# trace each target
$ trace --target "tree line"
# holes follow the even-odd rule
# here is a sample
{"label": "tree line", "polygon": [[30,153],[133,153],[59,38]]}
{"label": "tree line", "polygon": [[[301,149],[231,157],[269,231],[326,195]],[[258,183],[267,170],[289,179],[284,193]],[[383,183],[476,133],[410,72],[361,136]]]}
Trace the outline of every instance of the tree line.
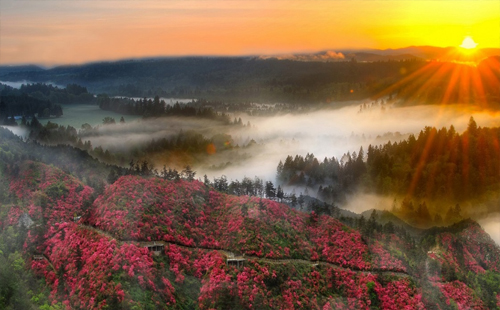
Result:
{"label": "tree line", "polygon": [[[466,132],[458,134],[454,127],[446,128],[425,127],[417,137],[411,135],[406,139],[399,142],[388,142],[383,145],[369,145],[366,156],[362,148],[359,153],[347,154],[340,159],[326,158],[320,162],[312,153],[304,157],[299,155],[287,157],[284,163],[280,161],[277,167],[277,178],[282,184],[304,186],[318,189],[318,198],[332,202],[342,201],[349,194],[362,187],[378,194],[403,196],[409,198],[396,208],[400,211],[425,220],[431,218],[426,205],[413,205],[409,200],[430,201],[438,199],[457,203],[478,198],[496,191],[500,185],[500,128],[479,127],[471,116]],[[445,210],[433,220],[441,223],[451,219],[460,218],[460,210],[454,206],[451,212]]]}
{"label": "tree line", "polygon": [[23,90],[16,89],[7,85],[0,84],[0,124],[16,126],[17,123],[14,117],[17,116],[32,117],[36,115],[40,117],[48,117],[52,116],[59,117],[63,115],[63,111],[61,106],[49,100],[33,96],[30,93]]}
{"label": "tree line", "polygon": [[357,155],[355,151],[353,154],[348,153],[339,160],[334,157],[330,158],[326,158],[321,162],[312,154],[308,154],[304,157],[300,155],[293,157],[288,155],[284,163],[281,160],[277,167],[277,176],[278,182],[288,185],[295,186],[304,186],[311,189],[319,186],[318,194],[321,199],[328,201],[342,202],[346,200],[346,195],[353,192],[357,187],[361,178],[366,173],[366,165],[364,162],[364,152],[361,147]]}
{"label": "tree line", "polygon": [[[93,146],[87,137],[98,136],[100,125],[93,127],[87,123],[83,124],[79,130],[69,125],[65,126],[56,124],[49,121],[46,125],[41,124],[38,118],[34,117],[29,121],[23,118],[21,122],[21,126],[29,130],[28,139],[44,144],[53,145],[66,144],[85,151],[94,157],[108,164],[127,165],[128,160],[132,157],[136,160],[146,159],[156,154],[167,155],[172,152],[181,153],[185,155],[211,155],[240,147],[234,143],[231,135],[221,133],[208,137],[196,131],[192,130],[180,131],[172,136],[158,139],[153,139],[141,146],[127,151],[121,151],[111,152],[101,146]],[[118,125],[113,118],[105,117],[102,124],[106,125],[119,126],[126,122],[122,117]],[[236,120],[236,124],[241,123],[241,120]],[[254,143],[252,139],[248,145]]]}
{"label": "tree line", "polygon": [[391,193],[408,194],[419,197],[432,199],[446,197],[457,201],[479,197],[500,184],[500,157],[498,156],[500,136],[500,128],[479,127],[471,116],[466,132],[458,134],[453,126],[446,128],[425,127],[417,137],[412,136],[398,143],[389,142],[382,146],[369,146],[366,159],[367,175],[377,192],[382,193]]}
{"label": "tree line", "polygon": [[7,125],[18,125],[13,116],[23,116],[29,118],[35,116],[40,118],[59,117],[63,115],[63,110],[60,104],[89,103],[93,103],[95,100],[93,94],[89,93],[85,87],[75,84],[68,84],[64,89],[53,85],[40,83],[34,83],[32,84],[22,84],[19,89],[2,84],[0,84],[0,123]]}
{"label": "tree line", "polygon": [[97,98],[97,102],[100,108],[100,109],[119,113],[127,115],[137,115],[145,117],[175,116],[190,117],[194,117],[217,120],[227,124],[231,123],[229,114],[220,113],[209,107],[204,107],[198,108],[177,102],[172,105],[167,104],[164,100],[156,96],[152,99],[148,98],[139,99],[123,98],[118,97],[112,98],[107,95],[99,95]]}
{"label": "tree line", "polygon": [[86,87],[76,84],[67,84],[66,87],[61,88],[50,84],[38,83],[28,84],[21,84],[19,91],[41,100],[47,100],[55,104],[70,104],[93,103],[95,102],[94,95],[88,91]]}

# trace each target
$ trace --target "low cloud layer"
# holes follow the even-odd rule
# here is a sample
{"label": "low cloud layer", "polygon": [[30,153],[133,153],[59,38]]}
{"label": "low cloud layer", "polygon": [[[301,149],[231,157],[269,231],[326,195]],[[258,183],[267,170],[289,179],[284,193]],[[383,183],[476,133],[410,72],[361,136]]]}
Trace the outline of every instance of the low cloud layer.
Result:
{"label": "low cloud layer", "polygon": [[110,125],[100,125],[97,131],[97,134],[93,134],[86,137],[82,137],[82,140],[90,140],[93,146],[100,146],[104,149],[108,149],[111,152],[128,150],[145,145],[154,139],[171,138],[183,131],[193,130],[204,134],[208,137],[214,134],[225,130],[218,122],[206,120],[200,120],[192,118],[178,118],[170,117],[168,118],[163,118],[143,120],[138,120],[122,124],[119,123]]}
{"label": "low cloud layer", "polygon": [[[119,151],[135,148],[156,139],[173,137],[181,131],[194,130],[209,138],[216,134],[223,133],[231,135],[235,145],[244,146],[252,139],[258,144],[248,148],[219,152],[206,157],[205,161],[194,166],[200,176],[206,174],[211,178],[225,174],[229,179],[241,179],[245,176],[250,177],[258,176],[267,180],[275,180],[277,162],[284,159],[289,155],[304,155],[312,153],[321,160],[325,157],[341,158],[347,152],[358,152],[361,146],[366,151],[370,144],[377,145],[406,139],[410,133],[416,135],[426,126],[445,127],[453,125],[458,132],[462,132],[466,129],[470,116],[474,117],[479,126],[500,126],[500,114],[496,112],[481,111],[465,106],[425,106],[390,108],[383,110],[379,107],[359,112],[359,105],[366,102],[361,101],[340,109],[318,111],[304,114],[291,114],[273,117],[252,117],[242,114],[243,123],[250,121],[253,127],[223,126],[219,122],[189,118],[165,118],[131,121],[124,124],[101,126],[97,134],[82,139],[91,141],[93,146],[100,146],[111,151]],[[211,166],[226,166],[227,162],[232,163],[223,169],[212,170]]]}
{"label": "low cloud layer", "polygon": [[321,62],[334,61],[344,60],[345,56],[342,53],[333,51],[327,51],[313,54],[288,54],[272,56],[261,56],[260,59],[270,59],[287,60],[302,61],[306,62],[311,61],[317,61]]}
{"label": "low cloud layer", "polygon": [[[458,132],[463,132],[467,127],[470,116],[474,117],[479,126],[500,126],[500,114],[496,112],[479,111],[463,106],[450,106],[446,107],[430,106],[423,106],[387,109],[383,112],[380,108],[358,113],[360,103],[337,110],[326,110],[305,114],[280,116],[269,118],[242,117],[244,122],[248,120],[257,127],[245,133],[262,145],[256,153],[252,154],[252,158],[240,164],[217,172],[217,174],[224,174],[231,178],[241,179],[244,175],[252,177],[256,175],[270,180],[274,179],[278,162],[285,159],[287,155],[294,155],[298,154],[304,156],[308,153],[312,153],[319,159],[335,157],[339,158],[347,152],[358,152],[361,146],[366,150],[370,144],[383,144],[390,140],[394,142],[407,138],[409,133],[417,135],[425,126],[446,127],[453,125]],[[230,162],[239,163],[238,158],[233,158]]]}
{"label": "low cloud layer", "polygon": [[[243,114],[235,116],[241,117],[244,124],[249,120],[253,126],[224,126],[220,122],[190,118],[164,118],[132,121],[122,124],[100,126],[98,133],[81,139],[91,141],[94,147],[100,146],[111,151],[119,151],[130,150],[156,139],[173,137],[181,131],[193,130],[209,138],[222,132],[232,136],[234,146],[239,144],[240,148],[198,156],[192,166],[197,172],[197,177],[201,177],[205,174],[211,179],[225,174],[229,180],[242,180],[245,176],[251,178],[257,176],[265,180],[275,181],[277,164],[280,160],[284,161],[288,155],[303,155],[311,152],[319,159],[335,157],[339,159],[347,152],[358,152],[361,146],[366,151],[369,145],[379,145],[390,141],[394,142],[407,138],[409,134],[417,135],[425,126],[444,127],[454,126],[457,132],[465,131],[472,115],[478,125],[484,127],[500,127],[500,112],[486,111],[467,106],[438,106],[388,107],[384,110],[379,107],[360,111],[360,104],[369,102],[359,101],[340,109],[325,110],[302,114],[291,114],[273,117],[253,117]],[[384,209],[390,206],[393,198],[386,198],[373,195],[357,195],[350,198],[348,204],[343,207],[356,212],[361,212],[371,208]],[[478,220],[488,233],[500,244],[500,214],[493,216],[477,212],[468,215]],[[165,164],[171,167],[179,167],[178,163],[171,161],[173,157],[154,156],[152,161],[160,168]],[[27,133],[18,127],[11,129],[18,134],[23,135]],[[244,148],[251,139],[257,141],[256,145]],[[301,189],[296,189],[296,194],[300,193]]]}
{"label": "low cloud layer", "polygon": [[499,246],[500,244],[500,213],[492,213],[487,216],[487,217],[477,220],[478,222],[481,226]]}

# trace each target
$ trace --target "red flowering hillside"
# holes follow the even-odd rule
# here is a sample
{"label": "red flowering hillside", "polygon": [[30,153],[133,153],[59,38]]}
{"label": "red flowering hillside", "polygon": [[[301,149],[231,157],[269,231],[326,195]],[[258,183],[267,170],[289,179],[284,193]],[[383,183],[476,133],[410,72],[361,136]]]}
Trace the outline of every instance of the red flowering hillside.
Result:
{"label": "red flowering hillside", "polygon": [[[28,214],[33,223],[20,239],[24,245],[23,254],[32,272],[45,280],[47,301],[67,309],[410,309],[463,307],[469,303],[476,309],[495,308],[500,297],[491,287],[499,283],[497,248],[490,244],[477,224],[467,223],[457,229],[430,234],[434,239],[435,259],[425,257],[426,249],[392,233],[375,232],[369,237],[329,216],[299,212],[275,201],[245,196],[237,197],[220,193],[196,181],[167,181],[157,178],[121,177],[92,203],[91,199],[92,189],[59,169],[38,163],[28,162],[21,164],[19,174],[8,176],[13,201],[0,205],[0,227],[3,234],[17,228],[20,220]],[[150,253],[143,242],[162,241],[158,257]],[[240,266],[229,263],[232,253],[243,262]],[[454,276],[439,277],[446,270],[454,270]],[[445,259],[454,269],[438,262]],[[74,216],[83,216],[80,220],[74,222]],[[478,240],[486,245],[476,245]],[[468,274],[469,269],[477,272]]]}
{"label": "red flowering hillside", "polygon": [[[133,307],[151,303],[166,306],[175,305],[174,289],[169,281],[163,277],[154,267],[154,263],[147,249],[139,247],[133,244],[122,244],[87,229],[78,227],[76,223],[64,223],[52,226],[45,236],[45,241],[41,247],[47,260],[32,261],[32,267],[36,273],[44,276],[47,284],[51,288],[50,298],[54,300],[60,300],[70,308],[95,309],[103,309],[107,306],[113,308],[120,304],[125,304]],[[136,290],[145,290],[146,294],[136,294]]]}
{"label": "red flowering hillside", "polygon": [[91,187],[85,186],[81,181],[54,167],[34,162],[28,161],[20,165],[19,173],[10,183],[10,192],[15,196],[17,204],[20,205],[18,213],[28,212],[31,218],[36,221],[49,225],[60,222],[72,221],[75,216],[82,216],[86,211],[86,204],[90,205],[90,198],[93,191]]}
{"label": "red flowering hillside", "polygon": [[95,211],[90,219],[90,224],[110,233],[118,239],[143,241],[150,240],[172,242],[187,246],[194,246],[213,249],[225,249],[239,253],[269,258],[299,258],[316,261],[320,260],[357,269],[369,269],[371,260],[368,248],[357,231],[349,228],[331,217],[311,215],[296,211],[287,206],[274,201],[245,196],[237,197],[223,194],[209,189],[199,182],[171,182],[156,178],[148,179],[129,176],[121,178],[107,189],[95,202]]}
{"label": "red flowering hillside", "polygon": [[448,231],[437,234],[435,238],[435,245],[428,252],[428,257],[441,268],[433,268],[430,272],[430,276],[441,277],[443,280],[457,273],[461,273],[465,270],[470,271],[476,274],[483,274],[488,271],[498,273],[500,269],[500,249],[494,242],[489,235],[486,234],[476,222],[468,221],[460,224],[465,227],[457,232]]}
{"label": "red flowering hillside", "polygon": [[477,223],[467,220],[452,226],[432,236],[434,243],[427,253],[425,274],[433,287],[438,288],[442,294],[442,300],[449,306],[460,309],[496,309],[500,306],[496,300],[499,296],[500,278],[499,270],[500,266],[500,247],[494,243],[490,236],[485,233]]}
{"label": "red flowering hillside", "polygon": [[455,281],[450,283],[438,284],[438,286],[445,297],[447,305],[452,305],[458,309],[466,309],[485,310],[487,309],[484,304],[476,295],[473,290],[463,283],[459,281]]}

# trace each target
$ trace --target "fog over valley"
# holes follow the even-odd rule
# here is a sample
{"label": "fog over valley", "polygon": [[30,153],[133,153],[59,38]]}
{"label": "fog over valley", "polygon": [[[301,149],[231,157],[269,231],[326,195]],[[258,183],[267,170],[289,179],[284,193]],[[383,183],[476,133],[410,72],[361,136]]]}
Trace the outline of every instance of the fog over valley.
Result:
{"label": "fog over valley", "polygon": [[[122,165],[127,167],[130,160],[146,160],[160,171],[164,166],[181,170],[188,164],[196,171],[196,177],[202,179],[205,174],[211,181],[224,175],[230,181],[240,181],[247,177],[252,179],[256,177],[279,184],[275,168],[289,156],[313,154],[321,162],[325,158],[335,157],[341,163],[347,160],[346,154],[356,155],[362,147],[366,156],[369,145],[375,146],[405,140],[412,134],[417,137],[425,126],[440,128],[453,126],[458,133],[466,131],[471,115],[480,127],[499,127],[499,112],[461,105],[438,106],[434,105],[406,106],[391,104],[380,105],[377,101],[363,100],[338,109],[324,109],[302,113],[283,113],[273,116],[253,116],[239,112],[229,114],[230,119],[241,119],[241,125],[226,125],[217,120],[210,120],[191,117],[163,117],[142,119],[136,116],[125,115],[125,123],[118,122],[121,115],[115,112],[104,111],[93,105],[64,105],[64,116],[41,121],[45,124],[49,122],[78,128],[78,137],[84,142],[89,141],[94,148],[99,147],[113,154],[122,154]],[[363,190],[350,193],[345,201],[334,202],[343,208],[359,213],[372,209],[390,210],[396,196],[401,200],[401,196],[373,194]],[[179,135],[196,135],[215,142],[201,152],[190,153],[167,150],[159,150],[145,153],[141,150],[147,147],[154,141],[179,139]],[[486,231],[498,242],[498,217],[493,217],[487,212],[498,199],[496,195],[491,202],[483,201],[475,208],[467,206],[461,215],[478,219]],[[292,185],[282,184],[285,192],[300,194],[305,193],[317,198],[318,184],[309,188],[301,184]],[[26,128],[8,126],[15,134],[28,138],[29,132]],[[101,124],[104,117],[116,118],[116,124]],[[431,213],[438,207],[430,203]]]}
{"label": "fog over valley", "polygon": [[451,0],[413,1],[197,0],[139,1],[66,1],[2,0],[0,10],[0,310],[310,310],[426,310],[500,310],[500,50],[498,43],[500,20],[498,1]]}
{"label": "fog over valley", "polygon": [[[411,134],[417,135],[426,126],[432,126],[437,128],[454,126],[457,132],[464,132],[472,115],[480,127],[497,127],[500,123],[500,112],[487,111],[455,105],[441,107],[435,106],[390,107],[382,111],[379,107],[359,112],[359,105],[367,101],[363,101],[344,108],[317,111],[304,114],[290,114],[271,117],[256,117],[243,114],[232,115],[231,117],[241,117],[244,125],[249,121],[252,127],[226,127],[215,121],[184,118],[153,118],[145,120],[128,121],[124,124],[108,125],[101,125],[94,135],[81,135],[83,140],[90,140],[93,146],[99,146],[110,151],[129,150],[149,142],[153,139],[170,138],[182,131],[196,131],[209,138],[217,134],[227,134],[231,136],[233,145],[246,146],[252,139],[259,145],[237,150],[249,154],[250,158],[242,161],[236,156],[232,156],[232,152],[216,152],[203,160],[216,166],[231,162],[227,168],[216,170],[204,170],[204,162],[189,163],[198,171],[199,176],[206,173],[209,177],[218,177],[223,174],[230,179],[241,179],[245,176],[251,177],[256,176],[269,180],[274,180],[277,163],[290,155],[304,155],[311,152],[319,159],[335,157],[340,160],[344,154],[358,152],[361,146],[366,151],[369,145],[379,145],[389,141],[396,142],[406,138]],[[50,121],[66,124],[63,118]],[[167,165],[176,163],[160,162],[158,166]],[[82,124],[73,124],[77,129]]]}

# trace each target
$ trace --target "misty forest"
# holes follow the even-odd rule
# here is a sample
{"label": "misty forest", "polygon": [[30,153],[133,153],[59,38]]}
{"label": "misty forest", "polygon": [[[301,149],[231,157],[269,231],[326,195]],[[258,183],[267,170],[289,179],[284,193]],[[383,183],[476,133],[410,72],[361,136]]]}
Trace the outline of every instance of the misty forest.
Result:
{"label": "misty forest", "polygon": [[287,56],[165,57],[97,62],[63,66],[1,65],[0,75],[0,309],[470,309],[500,309],[500,49],[479,49],[473,57],[455,48],[419,47],[396,50],[358,50],[296,54]]}

